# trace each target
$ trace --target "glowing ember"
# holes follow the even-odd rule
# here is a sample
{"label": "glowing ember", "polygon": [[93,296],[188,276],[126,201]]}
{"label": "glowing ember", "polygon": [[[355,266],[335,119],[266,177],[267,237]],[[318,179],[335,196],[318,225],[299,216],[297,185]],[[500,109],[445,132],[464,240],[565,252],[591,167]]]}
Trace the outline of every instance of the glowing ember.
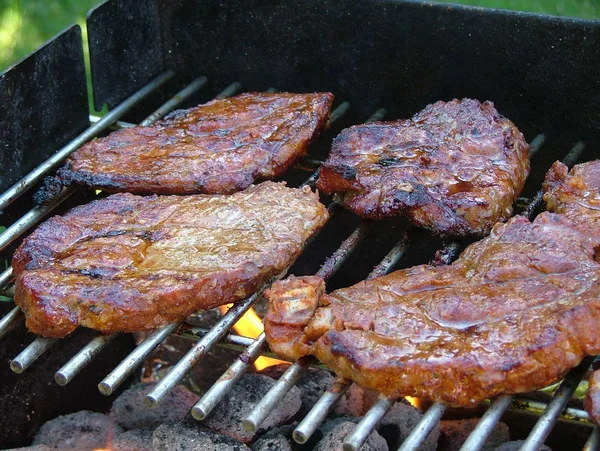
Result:
{"label": "glowing ember", "polygon": [[409,396],[406,396],[405,398],[412,406],[417,408],[421,410],[425,410],[423,408],[424,406],[422,400],[418,398]]}
{"label": "glowing ember", "polygon": [[[257,338],[264,330],[262,321],[253,308],[250,308],[238,321],[232,328],[240,335],[251,338]],[[261,356],[254,363],[255,368],[259,371],[267,367],[286,362],[279,360]],[[223,315],[231,306],[232,304],[218,307]]]}

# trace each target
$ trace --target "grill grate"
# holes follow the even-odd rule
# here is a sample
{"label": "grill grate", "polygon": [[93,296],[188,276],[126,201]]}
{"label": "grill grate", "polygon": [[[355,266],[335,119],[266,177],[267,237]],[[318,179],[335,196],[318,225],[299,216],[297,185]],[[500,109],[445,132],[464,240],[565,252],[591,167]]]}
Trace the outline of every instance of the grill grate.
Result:
{"label": "grill grate", "polygon": [[[243,349],[243,353],[193,407],[192,414],[198,420],[204,419],[260,355],[265,353],[266,340],[263,333],[255,340],[230,333],[230,329],[237,321],[260,297],[267,284],[251,297],[234,305],[211,330],[194,328],[186,324],[170,324],[154,331],[98,385],[100,393],[111,395],[127,377],[144,362],[150,353],[172,333],[199,340],[195,345],[148,394],[146,400],[150,407],[158,405],[161,401],[203,357],[216,344]],[[552,400],[548,404],[527,400],[527,404],[510,395],[501,395],[493,401],[461,449],[475,450],[480,449],[506,410],[516,409],[522,412],[524,404],[535,405],[538,411],[544,410],[522,449],[534,450],[539,448],[563,413],[567,404],[592,361],[591,356],[568,373]],[[171,79],[175,74],[169,70],[157,77],[101,119],[96,121],[83,133],[34,170],[0,197],[1,210],[26,192],[57,166],[80,145],[110,127],[122,128],[134,125],[117,121],[136,104]],[[317,362],[311,357],[305,357],[292,364],[243,422],[248,431],[256,431],[274,407],[295,384],[308,367]],[[292,436],[299,443],[305,443],[320,425],[336,402],[351,385],[350,381],[338,378],[322,396],[296,428]],[[115,338],[117,334],[96,336],[54,375],[58,385],[66,385],[103,349]],[[361,222],[322,265],[317,274],[327,280],[338,271],[371,230],[367,222]],[[66,188],[52,205],[33,208],[0,236],[0,251],[12,243],[79,188]],[[394,399],[380,398],[366,414],[344,444],[344,450],[358,450],[384,415],[395,403]],[[442,404],[434,403],[426,412],[402,445],[399,450],[416,450],[439,422],[446,409]],[[206,77],[198,77],[139,124],[151,125],[207,84]],[[14,372],[21,373],[54,344],[57,339],[38,337],[10,363]],[[373,270],[367,278],[379,277],[391,271],[410,247],[408,226],[397,243]],[[17,325],[23,324],[24,316],[16,306],[0,322],[0,339]],[[451,242],[436,253],[436,262],[447,264],[456,258],[461,247],[458,242]],[[522,215],[532,218],[543,202],[543,193],[540,189],[522,211]],[[571,166],[578,160],[584,148],[583,143],[577,142],[562,161]],[[350,109],[349,102],[343,102],[331,113],[330,124],[339,121]],[[8,285],[12,278],[12,267],[0,274],[0,289],[4,289],[4,294],[12,294]],[[589,451],[600,447],[600,431],[595,427],[584,448]],[[221,99],[234,95],[242,90],[242,83],[234,82],[215,97]],[[545,136],[540,134],[531,141],[531,156],[535,155],[546,141]],[[585,424],[590,424],[586,413],[578,409],[568,409],[567,414]],[[366,122],[382,120],[388,111],[380,107]],[[334,201],[328,207],[332,217],[342,211],[341,206]],[[313,186],[318,176],[318,169],[302,184]],[[305,166],[315,167],[315,161],[308,161]],[[284,277],[285,272],[274,278]]]}

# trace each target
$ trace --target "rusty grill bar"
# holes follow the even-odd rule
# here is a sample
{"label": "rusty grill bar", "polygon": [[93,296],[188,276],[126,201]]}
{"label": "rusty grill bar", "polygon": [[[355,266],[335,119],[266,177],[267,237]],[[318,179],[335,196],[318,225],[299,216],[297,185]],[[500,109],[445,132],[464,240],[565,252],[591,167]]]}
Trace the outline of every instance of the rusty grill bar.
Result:
{"label": "rusty grill bar", "polygon": [[[242,354],[191,410],[193,417],[200,421],[207,416],[260,355],[273,355],[267,351],[264,333],[254,340],[230,333],[230,329],[237,321],[260,297],[265,286],[251,297],[234,305],[211,330],[174,323],[155,330],[98,385],[100,392],[109,396],[172,332],[187,338],[199,339],[195,345],[148,394],[146,400],[149,407],[156,406],[170,391],[201,359],[216,344],[243,350]],[[0,197],[0,211],[26,192],[86,141],[111,127],[123,128],[134,124],[117,121],[137,103],[173,78],[175,74],[168,70],[157,77],[102,118],[94,121],[88,129],[27,175]],[[530,450],[538,449],[560,417],[592,360],[591,356],[570,371],[549,403],[536,402],[537,407],[546,409],[531,432],[523,449]],[[306,357],[292,364],[243,422],[245,429],[256,431],[262,422],[314,361],[313,357]],[[337,378],[295,429],[293,439],[305,444],[352,382]],[[466,450],[480,449],[506,410],[513,408],[516,398],[510,395],[501,395],[493,401],[461,449]],[[57,384],[66,385],[103,349],[114,339],[117,334],[97,336],[55,373]],[[358,450],[396,400],[380,398],[346,439],[344,450]],[[33,208],[0,236],[0,250],[12,243],[78,188],[66,188],[51,205]],[[323,264],[317,274],[327,280],[340,268],[369,232],[368,223],[362,222]],[[417,449],[439,421],[447,408],[442,404],[434,403],[426,412],[399,449],[404,451]],[[140,123],[144,125],[152,124],[206,85],[208,79],[202,76],[192,82]],[[34,361],[55,343],[56,339],[39,337],[10,362],[11,368],[18,373],[25,371]],[[401,232],[400,240],[371,272],[368,279],[389,273],[401,259],[410,246],[407,229]],[[16,306],[0,322],[0,339],[23,321],[23,314]],[[459,242],[451,242],[438,251],[438,262],[449,264],[456,258],[460,249]],[[543,193],[540,189],[520,214],[531,218],[543,203]],[[571,167],[579,158],[584,148],[583,143],[577,141],[562,161]],[[350,110],[351,104],[343,101],[330,115],[330,124],[334,124]],[[233,82],[214,98],[222,100],[243,90],[241,82]],[[595,427],[584,448],[589,451],[600,447],[600,431]],[[6,290],[12,278],[12,268],[8,268],[0,276],[0,290],[11,295],[10,289]],[[531,157],[535,155],[546,141],[546,137],[541,133],[531,141]],[[583,422],[589,421],[585,412],[569,408],[567,413]],[[382,120],[388,112],[380,107],[366,122]],[[319,170],[317,169],[302,185],[314,186]],[[341,210],[340,206],[334,201],[328,208],[332,216]],[[307,166],[319,165],[319,161],[307,160]],[[274,279],[285,276],[284,272]]]}

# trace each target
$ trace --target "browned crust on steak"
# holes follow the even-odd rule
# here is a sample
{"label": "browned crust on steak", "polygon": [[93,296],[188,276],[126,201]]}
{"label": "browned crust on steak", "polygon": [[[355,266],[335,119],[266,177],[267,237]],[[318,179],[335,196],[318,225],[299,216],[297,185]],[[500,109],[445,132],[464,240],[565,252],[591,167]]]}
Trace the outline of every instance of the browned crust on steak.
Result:
{"label": "browned crust on steak", "polygon": [[[391,397],[415,396],[452,405],[471,406],[486,398],[500,394],[528,392],[556,381],[585,357],[600,353],[600,335],[596,332],[600,317],[600,233],[588,223],[570,220],[568,211],[576,209],[588,219],[600,217],[600,210],[589,203],[600,195],[599,161],[575,167],[568,176],[559,165],[560,175],[552,172],[546,185],[551,195],[561,199],[564,214],[542,213],[532,223],[522,216],[494,226],[490,236],[469,246],[452,265],[439,267],[423,265],[405,269],[321,296],[319,305],[301,333],[283,333],[286,317],[280,312],[294,307],[284,303],[288,288],[296,293],[309,292],[305,285],[319,286],[319,278],[301,278],[277,282],[267,294],[270,305],[279,307],[279,315],[271,317],[271,306],[266,319],[279,332],[273,335],[266,329],[269,346],[285,350],[285,358],[293,359],[311,353],[339,375]],[[577,195],[574,186],[583,194],[591,190],[596,194],[584,196],[586,203]],[[278,343],[279,338],[294,340],[286,347]]]}
{"label": "browned crust on steak", "polygon": [[306,153],[308,146],[326,126],[333,100],[332,93],[297,94],[287,93],[246,93],[227,99],[215,100],[191,109],[177,111],[151,126],[138,126],[120,130],[86,144],[71,155],[66,164],[58,173],[65,184],[76,183],[112,192],[123,191],[141,194],[150,193],[164,194],[231,193],[244,189],[256,181],[271,179],[282,174]]}
{"label": "browned crust on steak", "polygon": [[471,99],[454,100],[447,102],[440,101],[428,106],[411,119],[354,126],[342,131],[334,141],[331,153],[321,169],[317,187],[327,193],[340,193],[344,206],[362,217],[373,219],[384,219],[401,215],[417,225],[429,229],[442,236],[486,235],[497,221],[505,221],[512,213],[512,206],[522,189],[529,172],[529,147],[522,134],[511,121],[499,115],[492,102],[481,102]]}
{"label": "browned crust on steak", "polygon": [[309,188],[291,189],[282,184],[267,182],[232,195],[157,196],[141,197],[130,194],[117,194],[74,209],[63,216],[55,216],[44,223],[22,243],[12,259],[16,278],[15,301],[25,313],[29,331],[45,336],[60,337],[67,335],[80,325],[104,332],[128,332],[151,329],[184,318],[195,311],[241,300],[254,292],[270,278],[278,274],[293,262],[310,236],[327,221],[328,212]]}

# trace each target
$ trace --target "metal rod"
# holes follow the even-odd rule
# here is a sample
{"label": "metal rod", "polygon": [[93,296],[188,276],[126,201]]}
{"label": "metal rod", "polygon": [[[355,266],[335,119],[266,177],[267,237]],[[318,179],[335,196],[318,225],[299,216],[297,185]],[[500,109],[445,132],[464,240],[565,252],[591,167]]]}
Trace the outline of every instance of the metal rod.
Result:
{"label": "metal rod", "polygon": [[336,272],[352,253],[367,234],[368,230],[366,223],[362,222],[351,234],[347,239],[343,241],[339,248],[329,257],[321,267],[316,274],[325,280],[329,279]]}
{"label": "metal rod", "polygon": [[330,115],[330,117],[328,123],[328,127],[329,127],[343,117],[349,110],[351,106],[351,104],[347,101],[343,101],[339,106],[334,109]]}
{"label": "metal rod", "polygon": [[10,362],[10,367],[12,371],[18,374],[23,372],[59,339],[55,338],[38,337],[16,357]]}
{"label": "metal rod", "polygon": [[494,402],[491,407],[489,407],[460,449],[460,451],[476,451],[480,449],[484,446],[486,441],[492,432],[494,428],[513,399],[513,395],[500,395]]}
{"label": "metal rod", "polygon": [[379,121],[383,119],[387,114],[387,110],[384,108],[380,108],[374,112],[365,122],[366,123],[370,123]]}
{"label": "metal rod", "polygon": [[21,236],[43,217],[70,196],[75,191],[75,187],[68,187],[63,190],[60,195],[47,205],[39,206],[33,208],[9,227],[0,235],[0,250],[4,249],[15,240]]}
{"label": "metal rod", "polygon": [[[543,203],[544,190],[540,189],[529,203],[521,214],[522,215],[532,220],[534,214]],[[578,160],[585,147],[584,143],[580,141],[575,144],[561,161],[565,164],[570,167]]]}
{"label": "metal rod", "polygon": [[207,79],[205,76],[201,76],[193,81],[175,95],[140,123],[140,126],[147,126],[153,124],[175,108],[186,99],[198,91],[207,84]]}
{"label": "metal rod", "polygon": [[116,368],[99,383],[98,388],[101,393],[107,396],[111,395],[121,384],[137,367],[141,365],[149,354],[178,327],[178,323],[173,323],[156,330],[151,334],[130,353]]}
{"label": "metal rod", "polygon": [[293,438],[297,443],[302,444],[306,443],[325,419],[336,403],[345,393],[353,382],[342,379],[336,379],[330,388],[321,396],[317,402],[295,429],[292,434]]}
{"label": "metal rod", "polygon": [[534,156],[539,150],[545,142],[547,137],[543,134],[539,134],[531,141],[530,146],[530,150],[529,154],[530,158]]}
{"label": "metal rod", "polygon": [[599,449],[600,445],[600,430],[597,426],[593,430],[592,434],[590,436],[582,449],[582,451],[596,451]]}
{"label": "metal rod", "polygon": [[366,441],[373,430],[397,400],[394,399],[380,398],[369,410],[358,424],[354,430],[345,440],[343,444],[343,451],[358,451]]}
{"label": "metal rod", "polygon": [[210,388],[198,402],[194,406],[191,412],[193,417],[198,420],[204,420],[223,398],[230,389],[253,364],[253,363],[260,355],[266,343],[266,338],[263,332],[256,340],[254,340],[250,345],[229,368]]}
{"label": "metal rod", "polygon": [[424,414],[420,421],[413,429],[397,451],[416,451],[422,443],[440,420],[446,408],[443,404],[437,403],[433,403]]}
{"label": "metal rod", "polygon": [[146,396],[146,404],[150,407],[156,407],[166,396],[185,376],[215,344],[218,341],[227,334],[229,330],[238,320],[260,297],[266,285],[250,297],[234,305],[204,337],[198,342],[194,346],[167,374]]}
{"label": "metal rod", "polygon": [[255,433],[274,408],[272,407],[283,399],[288,392],[293,388],[295,384],[308,368],[308,364],[311,358],[303,357],[288,368],[273,387],[267,392],[246,417],[242,419],[243,428],[250,433]]}
{"label": "metal rod", "polygon": [[175,75],[173,71],[166,71],[161,74],[105,115],[102,119],[88,128],[82,133],[21,179],[21,180],[11,187],[0,196],[0,210],[4,209],[24,193],[38,182],[47,174],[58,166],[62,161],[83,144],[115,122],[140,101],[146,97]]}
{"label": "metal rod", "polygon": [[578,366],[570,371],[565,378],[558,389],[543,415],[539,419],[523,445],[520,451],[537,451],[541,446],[553,427],[559,416],[571,398],[583,376],[590,366],[593,359],[589,357],[583,360]]}
{"label": "metal rod", "polygon": [[[110,126],[109,125],[109,129],[113,129],[117,130],[119,129],[135,127],[137,125],[136,124],[124,121],[117,121]],[[92,124],[96,123],[102,119],[102,116],[93,115],[89,114],[89,120]]]}
{"label": "metal rod", "polygon": [[24,316],[19,307],[15,307],[0,320],[0,339],[2,338],[10,331],[24,320]]}
{"label": "metal rod", "polygon": [[242,83],[237,81],[236,81],[227,86],[225,89],[215,96],[216,101],[217,100],[222,100],[235,95],[241,91],[243,87]]}
{"label": "metal rod", "polygon": [[[508,407],[508,410],[516,412],[531,414],[540,417],[548,407],[549,403],[534,400],[524,397],[520,397],[514,396],[511,403]],[[566,407],[561,413],[558,419],[563,421],[572,422],[578,424],[591,425],[589,416],[585,410],[572,407]]]}
{"label": "metal rod", "polygon": [[401,239],[398,242],[382,260],[371,272],[368,276],[366,280],[382,276],[390,272],[390,271],[394,266],[402,257],[408,248],[409,245],[408,238],[406,231],[403,231]]}
{"label": "metal rod", "polygon": [[0,274],[0,289],[5,289],[8,284],[9,284],[13,277],[13,271],[12,267],[8,267],[5,271]]}
{"label": "metal rod", "polygon": [[55,380],[59,385],[64,386],[68,384],[97,354],[117,336],[117,334],[112,334],[108,335],[100,335],[94,338],[61,368],[55,373]]}

